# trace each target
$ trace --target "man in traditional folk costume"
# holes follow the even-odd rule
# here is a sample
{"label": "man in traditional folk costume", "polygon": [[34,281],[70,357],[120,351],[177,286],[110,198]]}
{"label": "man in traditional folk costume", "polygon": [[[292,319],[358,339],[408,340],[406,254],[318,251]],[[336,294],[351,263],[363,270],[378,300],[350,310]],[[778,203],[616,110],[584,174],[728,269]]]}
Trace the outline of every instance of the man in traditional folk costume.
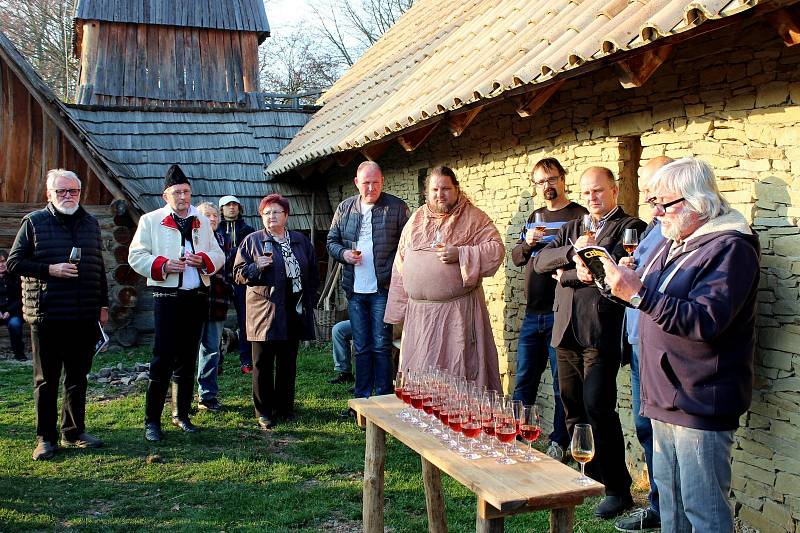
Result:
{"label": "man in traditional folk costume", "polygon": [[401,345],[401,368],[422,370],[430,366],[442,368],[494,390],[500,390],[498,358],[481,280],[495,273],[502,262],[505,251],[501,236],[489,216],[472,204],[461,192],[454,172],[448,166],[433,169],[426,182],[427,202],[414,213],[403,230],[394,264],[385,319],[386,323],[403,323],[403,335]]}

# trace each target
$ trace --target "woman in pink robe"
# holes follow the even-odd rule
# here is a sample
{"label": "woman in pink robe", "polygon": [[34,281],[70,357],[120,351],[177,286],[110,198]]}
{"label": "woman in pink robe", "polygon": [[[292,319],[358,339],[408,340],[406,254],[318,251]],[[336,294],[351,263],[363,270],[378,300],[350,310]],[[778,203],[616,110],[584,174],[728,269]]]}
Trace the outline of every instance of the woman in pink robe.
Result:
{"label": "woman in pink robe", "polygon": [[[458,192],[458,185],[453,175],[458,196],[449,212],[440,213],[431,208],[430,187],[429,202],[414,213],[402,232],[395,261],[384,322],[395,324],[404,323],[401,347],[401,368],[422,370],[431,366],[442,368],[494,390],[500,390],[498,358],[481,280],[496,273],[504,258],[504,247],[500,234],[489,217]],[[447,263],[441,259],[438,242],[457,247],[457,262]]]}

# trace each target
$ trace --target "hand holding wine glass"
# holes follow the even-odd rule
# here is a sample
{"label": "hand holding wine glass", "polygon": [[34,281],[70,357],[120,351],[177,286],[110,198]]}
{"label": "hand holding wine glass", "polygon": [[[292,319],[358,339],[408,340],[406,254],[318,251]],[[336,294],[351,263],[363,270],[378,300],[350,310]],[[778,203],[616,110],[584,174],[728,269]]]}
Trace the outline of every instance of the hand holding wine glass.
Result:
{"label": "hand holding wine glass", "polygon": [[273,246],[271,242],[267,241],[263,244],[262,254],[256,257],[256,265],[259,270],[263,270],[269,266],[273,263]]}
{"label": "hand holding wine glass", "polygon": [[574,428],[571,444],[571,452],[573,457],[581,466],[581,476],[574,481],[580,485],[589,485],[595,482],[585,474],[585,466],[587,462],[591,461],[594,455],[595,451],[592,429],[591,425],[587,424],[576,424]]}

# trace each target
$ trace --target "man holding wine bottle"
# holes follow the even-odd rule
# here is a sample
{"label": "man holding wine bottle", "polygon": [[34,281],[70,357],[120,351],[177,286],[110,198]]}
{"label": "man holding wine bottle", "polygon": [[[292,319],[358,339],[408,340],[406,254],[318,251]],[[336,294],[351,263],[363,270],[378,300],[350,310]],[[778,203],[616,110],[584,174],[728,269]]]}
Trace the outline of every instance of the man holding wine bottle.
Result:
{"label": "man holding wine bottle", "polygon": [[623,247],[623,232],[628,227],[641,232],[646,226],[644,222],[625,213],[617,203],[619,189],[611,171],[603,167],[589,167],[582,175],[580,181],[581,195],[589,212],[589,221],[572,220],[561,226],[554,238],[534,258],[534,269],[541,274],[552,273],[556,280],[552,345],[556,348],[560,390],[570,434],[578,423],[591,423],[596,447],[595,459],[586,467],[590,476],[606,486],[606,496],[595,511],[596,517],[613,518],[632,506],[630,487],[632,481],[625,462],[625,447],[620,420],[616,408],[617,393],[616,378],[621,361],[623,306],[604,298],[595,284],[591,273],[577,256],[575,250],[591,245],[603,247],[616,259],[628,255]]}
{"label": "man holding wine bottle", "polygon": [[141,217],[129,249],[128,263],[136,272],[147,278],[147,285],[153,287],[155,337],[145,404],[145,437],[149,442],[162,440],[161,416],[171,376],[173,381],[172,395],[173,401],[172,423],[184,432],[191,433],[198,431],[189,418],[195,378],[195,368],[203,324],[208,318],[208,290],[211,276],[224,265],[225,256],[214,235],[209,220],[191,205],[191,184],[178,165],[171,165],[166,174],[162,196],[166,205]]}
{"label": "man holding wine bottle", "polygon": [[46,173],[47,206],[24,217],[7,262],[10,273],[23,277],[23,317],[31,326],[36,414],[37,446],[33,453],[33,460],[46,460],[52,458],[57,448],[57,398],[62,366],[64,370],[64,390],[61,414],[61,445],[66,447],[95,448],[102,446],[101,440],[85,432],[85,409],[87,380],[99,335],[98,322],[104,326],[108,319],[108,293],[99,224],[80,204],[81,182],[73,172],[56,168]]}
{"label": "man holding wine bottle", "polygon": [[549,274],[539,274],[534,271],[532,259],[548,242],[552,241],[558,229],[567,221],[577,219],[589,212],[584,208],[566,197],[566,172],[556,158],[546,158],[537,162],[533,169],[532,178],[534,193],[542,196],[545,204],[530,215],[518,242],[512,250],[512,260],[516,266],[525,266],[525,293],[527,302],[524,319],[520,328],[517,354],[516,381],[513,397],[527,405],[534,405],[542,375],[549,360],[552,374],[554,403],[553,430],[549,436],[550,442],[547,454],[560,461],[566,460],[564,450],[568,448],[569,438],[563,405],[559,391],[556,352],[551,345],[552,328],[554,319],[553,310],[556,282]]}
{"label": "man holding wine bottle", "polygon": [[[356,379],[354,393],[355,397],[369,397],[374,392],[379,395],[392,392],[391,327],[384,322],[384,315],[391,276],[391,270],[402,230],[409,216],[409,209],[404,201],[392,195],[382,192],[384,178],[378,163],[366,160],[358,166],[354,182],[360,193],[341,202],[335,212],[327,239],[327,249],[331,258],[343,264],[342,286],[348,301],[348,312],[352,329],[355,354]],[[341,414],[348,417],[349,409]]]}
{"label": "man holding wine bottle", "polygon": [[731,487],[731,457],[734,434],[751,401],[754,374],[755,328],[760,266],[760,245],[744,216],[732,209],[719,191],[711,166],[697,159],[685,158],[662,167],[650,182],[651,198],[647,199],[659,219],[664,237],[642,269],[635,271],[604,260],[606,280],[614,295],[639,310],[642,414],[652,420],[654,447],[654,475],[659,491],[661,530],[666,533],[689,531],[734,531],[733,512],[728,498]]}

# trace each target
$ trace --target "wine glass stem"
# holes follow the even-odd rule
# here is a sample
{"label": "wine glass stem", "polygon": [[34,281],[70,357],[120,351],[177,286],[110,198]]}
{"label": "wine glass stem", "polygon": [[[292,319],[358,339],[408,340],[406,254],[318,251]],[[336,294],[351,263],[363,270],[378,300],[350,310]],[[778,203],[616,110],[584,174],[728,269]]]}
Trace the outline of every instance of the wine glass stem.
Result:
{"label": "wine glass stem", "polygon": [[585,462],[581,462],[581,476],[584,480],[586,479],[585,470]]}

